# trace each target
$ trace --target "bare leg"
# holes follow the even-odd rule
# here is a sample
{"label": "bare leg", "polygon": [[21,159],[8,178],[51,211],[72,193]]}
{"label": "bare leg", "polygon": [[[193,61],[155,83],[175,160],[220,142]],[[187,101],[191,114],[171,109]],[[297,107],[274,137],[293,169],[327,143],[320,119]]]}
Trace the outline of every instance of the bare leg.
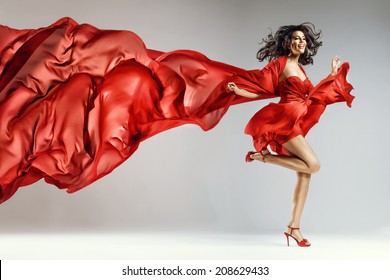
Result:
{"label": "bare leg", "polygon": [[[309,189],[310,180],[311,178],[311,174],[297,172],[297,182],[294,191],[293,195],[292,210],[289,226],[293,228],[300,228],[300,220],[302,215],[306,200]],[[299,230],[293,230],[292,235],[299,241],[304,239]],[[286,232],[291,233],[291,229],[287,228]]]}
{"label": "bare leg", "polygon": [[[305,204],[309,188],[311,174],[317,172],[320,167],[319,161],[313,150],[302,135],[298,135],[283,145],[291,155],[287,156],[284,156],[268,154],[263,152],[264,157],[259,154],[251,155],[253,159],[264,160],[264,162],[271,163],[297,171],[297,182],[294,190],[293,197],[292,211],[289,226],[293,228],[299,228],[301,218]],[[291,234],[300,242],[303,238],[299,230],[295,230],[292,232],[288,227],[286,231]]]}
{"label": "bare leg", "polygon": [[[298,172],[311,174],[316,172],[319,170],[320,166],[319,160],[313,150],[302,135],[298,135],[283,145],[287,149],[291,155],[289,156],[267,154],[264,158],[264,162],[269,163],[275,164],[283,167],[291,169]],[[262,161],[263,156],[258,153],[251,155],[251,158]]]}

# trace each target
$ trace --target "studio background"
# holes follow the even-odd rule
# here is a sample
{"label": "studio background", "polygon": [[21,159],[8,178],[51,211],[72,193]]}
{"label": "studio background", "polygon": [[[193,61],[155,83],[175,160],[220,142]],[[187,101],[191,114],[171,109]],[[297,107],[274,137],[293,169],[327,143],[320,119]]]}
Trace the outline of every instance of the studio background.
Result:
{"label": "studio background", "polygon": [[[56,1],[48,0],[0,0],[0,24],[20,29],[47,26],[66,15],[81,23],[89,23],[101,29],[122,29],[134,31],[142,38],[148,48],[169,51],[179,49],[191,49],[201,52],[212,59],[247,69],[262,68],[265,64],[257,61],[255,56],[262,38],[282,25],[295,24],[310,21],[323,32],[323,44],[314,60],[314,65],[305,68],[314,85],[329,74],[332,56],[337,55],[351,64],[349,79],[356,89],[351,93],[356,96],[351,110],[344,104],[336,104],[328,107],[319,124],[312,129],[307,138],[319,157],[322,165],[320,172],[312,176],[311,187],[301,224],[311,232],[357,234],[388,232],[390,227],[389,152],[390,135],[388,122],[390,118],[388,80],[390,33],[390,2],[386,0],[358,1],[319,1],[299,0],[293,1],[209,0],[191,1],[113,0],[109,1],[79,0]],[[61,232],[143,232],[170,231],[236,233],[258,233],[283,231],[289,219],[292,193],[295,182],[295,173],[277,166],[255,162],[247,164],[244,160],[246,152],[253,149],[250,137],[243,133],[244,127],[253,114],[272,100],[264,100],[233,106],[213,130],[205,132],[195,125],[184,126],[165,132],[143,142],[133,156],[107,176],[78,192],[70,194],[42,181],[20,189],[11,199],[0,206],[0,233]]]}

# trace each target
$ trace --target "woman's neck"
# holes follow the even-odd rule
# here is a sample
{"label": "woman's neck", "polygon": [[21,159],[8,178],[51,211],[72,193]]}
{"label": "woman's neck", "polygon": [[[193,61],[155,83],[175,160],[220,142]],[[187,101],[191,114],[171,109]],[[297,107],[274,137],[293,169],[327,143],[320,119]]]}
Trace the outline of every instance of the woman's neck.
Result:
{"label": "woman's neck", "polygon": [[288,57],[289,58],[291,62],[293,62],[297,64],[299,63],[299,59],[300,55],[289,54]]}

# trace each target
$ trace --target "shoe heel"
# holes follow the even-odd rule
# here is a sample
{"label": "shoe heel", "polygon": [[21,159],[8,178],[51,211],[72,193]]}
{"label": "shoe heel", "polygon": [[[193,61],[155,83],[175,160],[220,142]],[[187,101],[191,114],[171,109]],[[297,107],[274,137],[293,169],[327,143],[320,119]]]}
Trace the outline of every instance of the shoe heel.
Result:
{"label": "shoe heel", "polygon": [[284,233],[286,237],[287,241],[287,246],[289,246],[289,235],[286,233]]}

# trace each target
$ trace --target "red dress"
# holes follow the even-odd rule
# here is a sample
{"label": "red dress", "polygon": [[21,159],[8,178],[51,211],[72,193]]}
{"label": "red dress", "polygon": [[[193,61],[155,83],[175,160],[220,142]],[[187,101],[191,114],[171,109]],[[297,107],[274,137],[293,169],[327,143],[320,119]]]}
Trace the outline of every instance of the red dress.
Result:
{"label": "red dress", "polygon": [[[226,84],[231,81],[250,91],[262,93],[258,99],[275,97],[278,86],[277,80],[281,67],[278,59],[270,63],[266,69],[249,71],[211,60],[197,52],[184,50],[165,53],[148,49],[137,35],[129,31],[101,30],[87,24],[79,24],[69,18],[64,18],[47,27],[35,29],[16,30],[0,24],[0,204],[10,198],[19,187],[31,184],[41,179],[71,193],[80,190],[110,172],[133,154],[141,142],[163,131],[185,124],[198,124],[204,131],[213,128],[227,111],[229,106],[253,100],[245,98],[226,92]],[[313,98],[318,97],[312,120],[317,119],[328,103],[351,100],[348,90],[337,91],[345,86],[344,80],[349,66],[344,65],[336,78],[330,78],[320,89],[324,94],[313,94]],[[310,119],[310,108],[305,116]],[[326,100],[329,95],[331,102]]]}
{"label": "red dress", "polygon": [[[307,77],[303,68],[301,68],[305,74],[306,79],[302,81],[298,76],[291,76],[278,83],[273,89],[280,97],[279,103],[271,103],[260,110],[250,120],[245,129],[245,133],[253,136],[253,144],[257,151],[260,151],[269,145],[273,151],[279,154],[289,155],[282,145],[296,136],[301,135],[305,136],[313,125],[315,125],[324,111],[326,105],[343,100],[345,100],[350,107],[354,97],[349,94],[353,86],[346,81],[346,73],[348,70],[348,64],[344,64],[336,76],[330,76],[324,80],[315,88]],[[287,55],[277,59],[264,68],[271,67],[278,70],[275,76],[279,77],[285,67],[287,60]]]}

